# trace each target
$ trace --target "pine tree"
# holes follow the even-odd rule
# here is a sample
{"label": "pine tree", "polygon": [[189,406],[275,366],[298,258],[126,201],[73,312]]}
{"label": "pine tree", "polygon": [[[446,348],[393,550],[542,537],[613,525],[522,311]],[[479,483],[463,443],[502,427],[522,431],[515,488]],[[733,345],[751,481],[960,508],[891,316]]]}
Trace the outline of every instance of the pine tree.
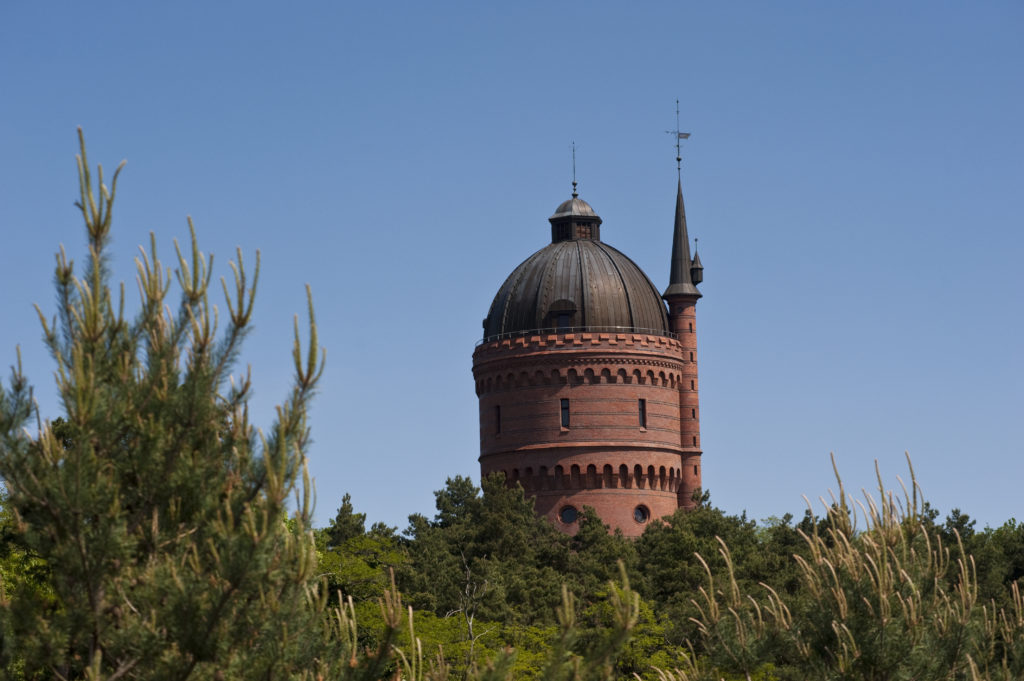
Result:
{"label": "pine tree", "polygon": [[[310,298],[308,349],[300,349],[298,320],[295,324],[295,383],[268,431],[256,430],[248,420],[249,377],[231,375],[243,340],[249,331],[260,258],[250,274],[238,250],[231,286],[221,279],[227,310],[225,329],[219,333],[217,309],[211,301],[212,258],[201,254],[190,219],[191,247],[184,255],[175,241],[175,275],[157,257],[155,237],[136,260],[140,307],[133,317],[126,316],[124,288],[111,287],[108,250],[119,166],[108,189],[100,166],[96,191],[80,130],[80,209],[87,231],[88,249],[81,277],[61,247],[56,259],[57,312],[51,321],[40,312],[46,344],[56,363],[56,383],[64,414],[52,421],[39,414],[19,360],[6,387],[0,385],[0,475],[6,481],[13,539],[30,556],[46,566],[46,588],[28,588],[6,579],[0,594],[0,650],[6,670],[30,678],[270,678],[318,668],[324,647],[322,597],[315,585],[315,552],[310,525],[310,496],[304,456],[310,440],[306,413],[323,367]],[[181,289],[175,306],[172,292],[174,279]]]}
{"label": "pine tree", "polygon": [[362,513],[356,513],[351,502],[351,495],[347,493],[343,496],[342,503],[337,512],[336,516],[325,530],[325,537],[330,548],[342,545],[347,541],[365,534],[365,523],[366,515]]}

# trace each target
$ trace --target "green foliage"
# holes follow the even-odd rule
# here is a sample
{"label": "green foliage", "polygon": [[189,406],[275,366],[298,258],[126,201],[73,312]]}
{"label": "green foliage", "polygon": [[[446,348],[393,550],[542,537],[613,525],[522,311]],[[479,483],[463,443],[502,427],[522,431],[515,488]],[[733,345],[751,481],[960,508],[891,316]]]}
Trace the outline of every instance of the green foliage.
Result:
{"label": "green foliage", "polygon": [[687,599],[704,582],[704,571],[693,558],[694,554],[715,555],[717,546],[716,537],[721,537],[746,558],[753,559],[758,550],[758,538],[755,524],[744,517],[730,516],[715,507],[703,506],[689,512],[680,510],[660,523],[653,523],[637,541],[637,550],[641,563],[645,566],[642,589],[645,596],[662,603],[675,603],[682,599]]}
{"label": "green foliage", "polygon": [[959,535],[962,525],[966,524],[963,541],[965,551],[973,556],[976,565],[979,594],[979,599],[985,602],[991,600],[1001,607],[1012,607],[1011,586],[1024,576],[1024,526],[1012,518],[997,528],[986,528],[979,532],[973,531],[974,521],[967,521],[967,516],[955,509],[948,517],[940,532],[944,542],[948,545],[955,540],[954,530]]}
{"label": "green foliage", "polygon": [[[558,610],[560,634],[552,648],[544,674],[544,679],[597,679],[608,680],[617,678],[616,665],[631,636],[640,616],[640,595],[631,591],[625,569],[620,563],[621,587],[609,583],[608,609],[603,613],[606,617],[602,633],[597,636],[591,635],[589,641],[580,638],[577,628],[574,600],[568,590],[563,587],[563,605]],[[571,652],[581,648],[585,651],[581,654]]]}
{"label": "green foliage", "polygon": [[351,495],[346,493],[343,497],[342,502],[335,517],[323,532],[328,547],[340,546],[349,540],[365,534],[365,513],[355,513],[351,501]]}
{"label": "green foliage", "polygon": [[370,532],[351,536],[337,544],[326,537],[327,531],[317,531],[318,546],[326,547],[317,551],[319,574],[326,579],[328,589],[331,594],[343,593],[359,602],[364,601],[375,603],[391,585],[391,570],[400,569],[408,563],[407,555],[400,545],[399,540],[393,529],[382,525],[375,525]]}
{"label": "green foliage", "polygon": [[422,516],[412,516],[406,533],[410,564],[397,572],[398,583],[416,606],[443,616],[458,613],[465,620],[468,637],[476,619],[507,624],[551,624],[560,598],[561,585],[569,564],[568,539],[533,512],[532,500],[525,498],[521,487],[510,488],[498,474],[483,480],[483,494],[466,478],[457,477],[449,480],[445,489],[437,493],[437,514],[432,521]]}
{"label": "green foliage", "polygon": [[[0,502],[0,604],[9,604],[13,601],[45,604],[51,608],[56,606],[56,599],[50,584],[50,566],[40,557],[25,546],[5,495]],[[4,677],[19,679],[24,678],[24,660],[19,656],[5,656],[3,667]],[[9,629],[1,629],[4,635],[9,637]],[[12,616],[16,619],[20,613],[14,612]]]}
{"label": "green foliage", "polygon": [[635,543],[622,535],[621,531],[611,532],[609,527],[603,523],[593,508],[585,506],[578,518],[578,533],[569,540],[569,569],[565,577],[574,594],[585,601],[604,591],[608,582],[618,579],[618,564],[622,564],[632,580],[636,581],[639,558]]}
{"label": "green foliage", "polygon": [[[655,523],[635,542],[609,532],[591,508],[583,511],[577,536],[558,539],[546,523],[534,523],[529,500],[497,478],[484,483],[483,495],[466,479],[453,479],[438,495],[438,512],[433,520],[414,515],[402,549],[409,554],[405,580],[421,585],[424,603],[442,603],[446,589],[465,599],[449,610],[416,613],[421,644],[443,648],[447,673],[462,677],[545,679],[579,673],[581,678],[711,679],[777,681],[788,679],[1017,679],[1024,656],[1024,601],[1016,584],[1024,555],[1024,530],[1012,519],[999,528],[974,531],[974,523],[962,511],[951,512],[944,524],[936,524],[937,511],[920,502],[916,489],[898,502],[888,491],[861,504],[868,528],[857,530],[857,516],[843,490],[821,519],[808,512],[797,524],[789,515],[756,523],[708,505]],[[535,578],[549,562],[565,566],[559,575],[568,604],[560,607],[559,618],[570,612],[573,627],[551,627],[538,601],[507,599],[496,605],[487,601],[492,583],[503,599],[517,580]],[[640,586],[629,627],[622,627],[611,604],[622,592],[606,584],[610,565],[618,563]],[[551,536],[550,552],[530,550],[530,545],[543,546]],[[504,654],[505,645],[517,651],[513,657]]]}
{"label": "green foliage", "polygon": [[700,658],[691,658],[683,670],[665,676],[681,680],[718,679],[724,672],[749,676],[769,668],[779,679],[1018,679],[1024,671],[1024,605],[1016,582],[1009,589],[1009,605],[1006,609],[979,600],[976,564],[959,538],[955,521],[948,530],[956,544],[947,545],[929,517],[922,518],[912,469],[912,492],[899,499],[879,485],[879,499],[868,496],[860,507],[868,527],[857,532],[857,516],[847,499],[840,480],[839,500],[828,509],[824,533],[813,523],[811,533],[801,533],[807,546],[807,557],[797,556],[798,588],[785,595],[765,584],[753,589],[738,583],[732,553],[726,542],[721,540],[718,554],[726,569],[717,574],[702,557],[707,579],[696,600]]}
{"label": "green foliage", "polygon": [[[81,209],[89,243],[82,277],[61,248],[56,265],[57,313],[52,321],[40,314],[46,343],[56,363],[56,382],[65,415],[51,422],[36,414],[27,380],[16,366],[7,387],[0,390],[0,472],[8,487],[4,551],[17,576],[5,568],[0,617],[1,654],[7,665],[22,665],[27,678],[249,678],[285,675],[310,668],[325,643],[320,626],[322,600],[315,585],[316,568],[304,455],[310,437],[305,415],[322,368],[310,302],[309,349],[300,349],[296,322],[294,386],[265,435],[248,422],[249,379],[229,376],[250,323],[260,259],[251,275],[238,252],[231,285],[221,281],[226,300],[226,328],[219,334],[217,314],[209,296],[213,259],[202,256],[194,235],[185,255],[176,247],[175,275],[157,257],[155,238],[136,260],[141,301],[134,317],[125,316],[124,290],[111,287],[107,263],[119,166],[108,189],[100,167],[96,189],[82,142],[78,161]],[[41,417],[35,436],[23,428],[35,415]],[[171,312],[173,280],[180,288],[175,312]],[[294,494],[295,510],[290,519],[287,504]]]}
{"label": "green foliage", "polygon": [[655,606],[667,621],[665,636],[675,647],[684,648],[699,635],[693,620],[698,615],[691,598],[705,582],[707,572],[695,556],[705,556],[716,573],[726,568],[718,552],[719,537],[727,543],[733,553],[736,579],[741,584],[749,588],[763,582],[782,590],[790,589],[796,569],[792,555],[801,552],[799,536],[787,517],[761,528],[743,515],[729,515],[707,503],[689,512],[680,510],[660,523],[653,523],[636,542],[639,564],[643,566],[638,578],[639,592]]}
{"label": "green foliage", "polygon": [[[1015,521],[972,533],[973,523],[963,512],[953,511],[943,525],[936,525],[937,511],[919,501],[917,491],[896,503],[888,492],[863,504],[868,527],[862,530],[843,490],[821,519],[808,512],[797,524],[789,515],[756,523],[708,505],[655,523],[635,542],[609,532],[591,508],[581,512],[579,532],[570,538],[553,535],[549,524],[534,522],[529,500],[497,478],[485,481],[482,495],[467,479],[453,479],[438,495],[438,512],[433,520],[414,515],[402,547],[411,561],[403,567],[405,583],[421,587],[415,600],[432,608],[450,598],[455,606],[416,613],[422,643],[443,648],[448,673],[471,679],[484,672],[528,679],[556,678],[572,669],[601,678],[726,679],[1010,679],[1021,673],[1024,603],[1015,584],[1024,554],[1024,531]],[[568,637],[563,626],[552,628],[543,602],[520,597],[519,580],[545,578],[544,567],[553,564],[564,566],[558,575],[570,604],[574,624]],[[615,611],[609,602],[618,592],[606,585],[610,566],[618,563],[640,587],[627,639],[617,640]],[[503,655],[505,645],[517,651],[511,658]]]}
{"label": "green foliage", "polygon": [[[542,679],[546,681],[609,681],[618,677],[615,666],[629,640],[640,615],[639,597],[631,591],[623,570],[621,586],[608,585],[607,628],[599,642],[583,646],[576,620],[575,600],[566,588],[562,592],[562,604],[557,609],[558,627],[503,628],[495,624],[475,639],[449,643],[461,627],[458,619],[414,611],[405,607],[394,584],[384,593],[375,611],[367,602],[358,605],[350,598],[334,610],[330,630],[346,663],[337,669],[335,679],[373,679],[390,678],[420,681],[446,681],[455,677],[472,681],[509,681],[513,679]],[[365,626],[368,621],[375,633],[367,637],[356,625],[357,620]],[[472,657],[473,646],[479,647],[479,659]],[[514,648],[502,644],[514,641]]]}
{"label": "green foliage", "polygon": [[[635,623],[630,632],[630,639],[621,645],[621,651],[614,661],[615,678],[655,678],[655,668],[672,668],[679,663],[682,651],[665,643],[665,623],[658,620],[653,608],[637,596],[637,605]],[[577,650],[580,654],[587,655],[616,643],[613,639],[615,628],[615,614],[608,589],[618,590],[614,585],[606,585],[604,589],[593,595],[597,597],[581,612]]]}

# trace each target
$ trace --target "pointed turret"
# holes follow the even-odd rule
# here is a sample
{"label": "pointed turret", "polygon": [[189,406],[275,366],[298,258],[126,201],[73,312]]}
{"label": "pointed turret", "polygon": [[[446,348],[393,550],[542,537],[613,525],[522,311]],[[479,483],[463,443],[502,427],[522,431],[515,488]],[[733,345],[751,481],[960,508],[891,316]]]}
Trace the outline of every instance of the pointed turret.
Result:
{"label": "pointed turret", "polygon": [[692,273],[695,265],[702,272],[699,261],[691,261],[689,253],[689,242],[681,184],[681,179],[678,185],[676,203],[669,286],[663,294],[663,298],[679,295],[687,295],[699,298],[702,294],[696,289]]}
{"label": "pointed turret", "polygon": [[692,282],[695,286],[701,283],[703,279],[703,268],[698,254],[695,249],[694,255],[690,269],[691,278]]}

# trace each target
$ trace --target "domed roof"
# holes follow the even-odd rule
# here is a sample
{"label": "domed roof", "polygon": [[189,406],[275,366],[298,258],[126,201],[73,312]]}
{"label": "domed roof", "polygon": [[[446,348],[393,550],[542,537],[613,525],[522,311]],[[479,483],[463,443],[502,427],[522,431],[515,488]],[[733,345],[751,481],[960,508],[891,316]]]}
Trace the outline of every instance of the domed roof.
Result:
{"label": "domed roof", "polygon": [[[666,336],[669,331],[665,305],[658,290],[637,265],[620,251],[600,241],[597,226],[602,222],[587,203],[575,197],[560,205],[551,219],[553,242],[530,256],[509,275],[495,296],[484,324],[484,339],[542,329],[569,329],[599,331],[639,331]],[[577,224],[576,217],[584,221]]]}
{"label": "domed roof", "polygon": [[566,200],[557,207],[555,213],[548,219],[553,219],[568,216],[583,216],[596,217],[596,214],[591,206],[585,201],[579,198],[574,194],[573,198]]}

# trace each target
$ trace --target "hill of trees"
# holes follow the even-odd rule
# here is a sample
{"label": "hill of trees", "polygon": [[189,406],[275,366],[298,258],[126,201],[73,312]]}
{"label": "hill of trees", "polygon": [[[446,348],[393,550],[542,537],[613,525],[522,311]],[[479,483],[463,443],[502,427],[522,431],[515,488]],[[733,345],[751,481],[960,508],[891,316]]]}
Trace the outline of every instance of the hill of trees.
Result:
{"label": "hill of trees", "polygon": [[622,679],[1024,679],[1024,529],[1015,521],[983,530],[956,508],[944,518],[921,499],[911,470],[911,489],[853,501],[843,491],[823,513],[756,522],[715,508],[706,494],[699,508],[655,522],[635,541],[610,532],[591,509],[583,509],[578,535],[568,538],[534,515],[531,500],[496,476],[482,481],[482,489],[458,476],[437,492],[434,516],[413,515],[404,529],[366,523],[346,496],[328,528],[312,528],[305,465],[309,432],[305,413],[323,367],[311,302],[305,345],[296,326],[293,385],[268,428],[260,432],[248,421],[249,378],[231,373],[250,323],[260,259],[251,271],[238,253],[231,285],[223,284],[228,314],[222,331],[210,298],[211,266],[194,239],[184,253],[175,245],[174,272],[158,260],[155,238],[138,259],[138,312],[127,316],[123,291],[111,286],[107,264],[117,172],[107,188],[101,168],[94,180],[81,142],[79,203],[89,240],[82,275],[62,250],[56,264],[57,310],[52,320],[40,313],[64,412],[52,421],[42,417],[18,363],[0,390],[0,474],[6,484],[0,511],[0,671],[11,679]]}
{"label": "hill of trees", "polygon": [[[333,590],[350,595],[369,642],[382,626],[377,600],[396,585],[416,613],[417,635],[430,650],[443,645],[447,663],[460,674],[514,647],[513,678],[543,678],[545,656],[562,634],[559,610],[565,588],[577,614],[571,649],[584,659],[616,645],[609,678],[657,678],[692,679],[927,679],[1022,678],[1024,609],[1018,585],[1024,566],[1024,529],[1015,521],[981,531],[958,509],[940,521],[938,512],[913,493],[897,496],[886,491],[855,503],[843,493],[822,516],[786,517],[758,523],[705,504],[693,512],[680,512],[653,525],[636,541],[611,533],[589,509],[575,538],[559,534],[547,521],[534,517],[530,500],[498,478],[484,479],[482,494],[466,478],[453,478],[437,493],[435,517],[412,516],[404,532],[378,525],[367,530],[346,499],[330,527],[317,531],[320,564]],[[618,612],[608,598],[623,598],[622,585],[628,583],[634,603],[626,640],[616,643]]]}

